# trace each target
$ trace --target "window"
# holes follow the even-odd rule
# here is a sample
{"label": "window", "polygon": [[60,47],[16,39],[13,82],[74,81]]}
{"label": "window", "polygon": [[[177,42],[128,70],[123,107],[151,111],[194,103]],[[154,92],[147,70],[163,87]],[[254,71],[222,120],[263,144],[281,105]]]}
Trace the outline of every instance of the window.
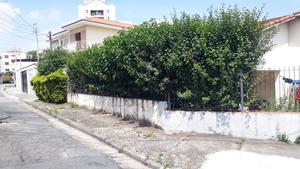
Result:
{"label": "window", "polygon": [[9,56],[7,55],[5,55],[5,58],[9,58]]}
{"label": "window", "polygon": [[6,72],[10,72],[10,69],[5,69]]}
{"label": "window", "polygon": [[2,59],[2,56],[0,56],[0,59]]}
{"label": "window", "polygon": [[75,41],[81,41],[81,33],[79,32],[80,33],[76,33],[75,36]]}
{"label": "window", "polygon": [[15,63],[15,62],[14,58],[12,61],[11,59],[11,63]]}
{"label": "window", "polygon": [[5,65],[9,65],[9,62],[5,62]]}
{"label": "window", "polygon": [[91,10],[91,16],[95,16],[102,15],[104,14],[103,10]]}

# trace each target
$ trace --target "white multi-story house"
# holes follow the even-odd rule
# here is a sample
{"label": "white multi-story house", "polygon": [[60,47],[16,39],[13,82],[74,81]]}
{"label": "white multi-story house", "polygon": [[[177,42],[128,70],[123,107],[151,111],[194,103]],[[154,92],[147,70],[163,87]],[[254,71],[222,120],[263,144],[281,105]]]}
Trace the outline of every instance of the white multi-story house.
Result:
{"label": "white multi-story house", "polygon": [[53,34],[53,39],[52,43],[54,48],[62,48],[66,50],[73,51],[85,49],[95,44],[101,44],[105,38],[113,36],[117,34],[121,30],[127,29],[133,26],[131,24],[98,18],[85,18],[87,19],[82,19],[69,24],[62,27],[63,31]]}
{"label": "white multi-story house", "polygon": [[15,72],[20,64],[20,61],[27,58],[26,53],[24,52],[14,50],[12,51],[8,51],[0,54],[0,61],[1,73],[10,72]]}
{"label": "white multi-story house", "polygon": [[83,3],[78,6],[78,19],[82,19],[87,18],[96,17],[104,19],[112,20],[116,20],[116,9],[115,5],[109,4],[107,4],[106,0],[84,0]]}
{"label": "white multi-story house", "polygon": [[[127,29],[133,27],[133,24],[123,22],[115,21],[115,8],[110,9],[110,5],[106,5],[106,1],[102,0],[85,0],[83,4],[79,6],[79,17],[80,19],[64,26],[62,26],[62,31],[53,34],[52,44],[54,48],[62,48],[71,51],[81,50],[91,46],[95,44],[101,44],[105,38],[110,37],[116,34],[121,30]],[[96,13],[94,16],[94,11],[101,11]],[[104,12],[102,16],[103,10]]]}

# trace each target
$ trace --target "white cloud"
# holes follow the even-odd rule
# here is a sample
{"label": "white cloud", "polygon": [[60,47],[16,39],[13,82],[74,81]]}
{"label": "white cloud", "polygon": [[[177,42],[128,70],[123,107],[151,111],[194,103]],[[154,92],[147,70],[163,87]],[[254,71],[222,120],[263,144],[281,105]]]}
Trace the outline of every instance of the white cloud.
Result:
{"label": "white cloud", "polygon": [[31,11],[27,16],[29,19],[34,20],[39,20],[41,17],[42,16],[40,11],[34,10],[36,11]]}
{"label": "white cloud", "polygon": [[47,17],[49,18],[47,19],[54,20],[60,20],[62,17],[62,12],[60,10],[56,9],[51,9],[49,12]]}
{"label": "white cloud", "polygon": [[20,13],[20,9],[13,7],[11,4],[7,3],[0,2],[0,10],[3,12],[0,12],[0,26],[1,26],[0,30],[0,34],[11,32],[14,28],[14,24],[13,21],[15,17],[16,19],[17,14],[15,13]]}
{"label": "white cloud", "polygon": [[57,9],[49,9],[51,10],[42,11],[36,10],[32,11],[29,13],[27,15],[28,18],[35,21],[52,20],[52,21],[56,20],[60,20],[62,18],[62,14],[61,10]]}

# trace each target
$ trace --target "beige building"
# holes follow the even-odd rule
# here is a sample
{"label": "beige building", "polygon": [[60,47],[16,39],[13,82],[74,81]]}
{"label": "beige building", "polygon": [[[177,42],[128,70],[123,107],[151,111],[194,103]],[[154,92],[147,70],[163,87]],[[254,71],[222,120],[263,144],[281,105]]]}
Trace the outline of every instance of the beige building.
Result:
{"label": "beige building", "polygon": [[60,47],[70,51],[74,51],[84,49],[93,45],[94,44],[101,44],[106,37],[110,37],[116,34],[121,30],[127,29],[133,26],[132,24],[110,20],[94,17],[96,18],[85,18],[69,24],[62,27],[62,31],[54,34],[52,43],[54,48]]}

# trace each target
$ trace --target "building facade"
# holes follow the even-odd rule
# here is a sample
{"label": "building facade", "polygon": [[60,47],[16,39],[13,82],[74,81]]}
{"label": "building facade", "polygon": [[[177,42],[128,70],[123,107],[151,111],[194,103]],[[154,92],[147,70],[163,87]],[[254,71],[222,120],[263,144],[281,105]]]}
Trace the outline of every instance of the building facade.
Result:
{"label": "building facade", "polygon": [[121,30],[127,29],[133,27],[133,25],[129,23],[122,22],[116,21],[116,13],[115,6],[107,4],[106,0],[84,0],[82,4],[78,6],[78,16],[79,20],[66,25],[62,27],[62,31],[53,34],[52,44],[54,48],[61,48],[69,51],[73,51],[82,50],[87,48],[95,44],[99,44],[101,45],[105,38],[110,37],[116,34]]}
{"label": "building facade", "polygon": [[15,51],[8,51],[0,54],[0,68],[1,73],[11,72],[15,72],[20,65],[20,60],[28,59],[27,58],[26,53],[24,52],[13,50]]}
{"label": "building facade", "polygon": [[133,25],[126,23],[98,18],[85,18],[87,19],[82,19],[64,26],[62,27],[63,31],[53,34],[53,39],[52,44],[54,48],[60,48],[71,51],[82,50],[87,48],[95,44],[102,44],[105,38],[113,36],[121,30],[130,29]]}
{"label": "building facade", "polygon": [[35,93],[32,86],[31,85],[31,81],[37,74],[38,73],[37,68],[37,63],[31,62],[30,64],[28,61],[28,64],[24,65],[19,69],[16,72],[16,77],[15,82],[16,88],[24,93],[29,93],[27,94],[35,95]]}
{"label": "building facade", "polygon": [[79,21],[81,19],[94,17],[111,20],[116,20],[116,9],[115,5],[109,4],[107,4],[106,0],[84,0],[83,3],[78,6],[78,17]]}
{"label": "building facade", "polygon": [[272,41],[274,46],[272,48],[269,52],[265,54],[264,59],[265,64],[263,66],[259,71],[259,84],[257,88],[257,93],[260,98],[264,100],[275,100],[279,101],[285,98],[295,97],[292,95],[294,95],[296,88],[300,87],[298,84],[292,82],[300,80],[300,15],[300,11],[292,14],[280,17],[269,19],[264,23],[271,28],[276,28],[277,31]]}

